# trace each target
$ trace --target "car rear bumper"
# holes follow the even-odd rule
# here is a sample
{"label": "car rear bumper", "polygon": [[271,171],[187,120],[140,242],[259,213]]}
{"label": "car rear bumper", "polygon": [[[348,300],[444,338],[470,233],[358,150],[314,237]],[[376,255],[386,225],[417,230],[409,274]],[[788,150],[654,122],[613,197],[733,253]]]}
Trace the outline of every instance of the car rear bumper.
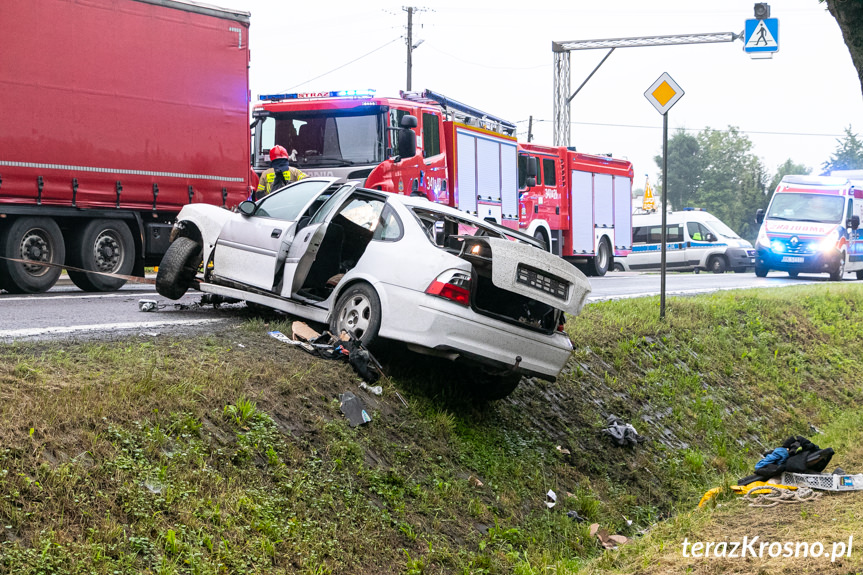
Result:
{"label": "car rear bumper", "polygon": [[441,353],[454,352],[472,362],[503,370],[509,368],[525,375],[535,375],[555,379],[571,355],[572,345],[567,335],[562,333],[543,334],[480,315],[470,309],[441,298],[395,286],[377,284],[382,304],[382,323],[379,336],[401,341]]}

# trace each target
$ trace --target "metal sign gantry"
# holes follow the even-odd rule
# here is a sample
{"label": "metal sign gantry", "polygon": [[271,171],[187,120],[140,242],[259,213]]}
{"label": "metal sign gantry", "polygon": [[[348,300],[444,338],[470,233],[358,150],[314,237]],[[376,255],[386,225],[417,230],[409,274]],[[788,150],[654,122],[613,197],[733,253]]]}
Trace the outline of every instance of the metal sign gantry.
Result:
{"label": "metal sign gantry", "polygon": [[[554,57],[554,105],[553,110],[554,146],[570,146],[570,104],[574,97],[616,48],[677,45],[731,42],[741,38],[742,34],[727,32],[722,33],[710,33],[640,37],[552,42],[552,49]],[[575,92],[570,95],[570,52],[576,50],[590,50],[593,49],[609,49],[608,53],[584,81]]]}

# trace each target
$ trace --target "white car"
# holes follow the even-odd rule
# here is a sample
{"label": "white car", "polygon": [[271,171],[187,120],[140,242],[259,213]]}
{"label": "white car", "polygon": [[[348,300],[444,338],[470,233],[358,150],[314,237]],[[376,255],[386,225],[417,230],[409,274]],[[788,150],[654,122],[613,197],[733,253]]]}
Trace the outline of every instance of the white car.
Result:
{"label": "white car", "polygon": [[[274,308],[308,320],[328,324],[333,333],[349,330],[367,346],[377,337],[405,342],[412,351],[448,358],[483,368],[474,372],[478,387],[491,383],[492,389],[478,390],[488,397],[503,397],[515,388],[522,374],[554,379],[570,356],[572,345],[563,329],[564,313],[579,314],[590,288],[587,278],[572,265],[542,249],[532,238],[427,200],[360,188],[329,178],[306,178],[255,202],[242,202],[236,212],[205,204],[192,204],[182,208],[172,233],[172,242],[159,267],[156,289],[163,296],[177,300],[189,287]],[[203,278],[195,276],[202,268]]]}

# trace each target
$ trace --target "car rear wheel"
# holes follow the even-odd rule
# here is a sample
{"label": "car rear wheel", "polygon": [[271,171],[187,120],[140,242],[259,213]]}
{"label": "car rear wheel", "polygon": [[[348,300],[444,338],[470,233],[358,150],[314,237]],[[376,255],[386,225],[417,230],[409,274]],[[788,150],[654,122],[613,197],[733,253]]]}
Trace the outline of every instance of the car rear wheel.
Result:
{"label": "car rear wheel", "polygon": [[[0,255],[10,258],[63,265],[65,258],[65,246],[61,230],[52,218],[40,217],[23,217],[14,220],[0,237]],[[29,264],[0,260],[0,284],[11,293],[38,293],[47,291],[55,284],[62,271],[60,267]]]}
{"label": "car rear wheel", "polygon": [[724,273],[727,269],[727,265],[724,257],[718,255],[712,257],[708,263],[708,269],[712,272],[718,274]]}
{"label": "car rear wheel", "polygon": [[188,237],[181,236],[171,243],[162,260],[159,267],[156,280],[156,291],[161,295],[167,298],[176,300],[183,296],[191,286],[202,262],[202,248],[198,242]]}
{"label": "car rear wheel", "polygon": [[[69,255],[68,262],[71,266],[90,271],[123,275],[128,275],[132,273],[135,255],[134,240],[126,222],[102,219],[90,221],[83,229],[73,235],[69,241]],[[100,292],[115,291],[126,283],[125,279],[69,270],[68,274],[73,283],[82,290]]]}
{"label": "car rear wheel", "polygon": [[856,276],[857,280],[863,280],[863,270],[860,270],[856,271]]}
{"label": "car rear wheel", "polygon": [[624,269],[623,265],[619,263],[615,263],[613,268],[615,272],[622,272],[625,270]]}
{"label": "car rear wheel", "polygon": [[514,372],[503,375],[489,373],[481,368],[474,368],[468,373],[471,380],[470,393],[475,399],[483,401],[491,401],[503,399],[513,393],[518,386],[521,380],[521,375]]}
{"label": "car rear wheel", "polygon": [[348,287],[345,292],[341,294],[332,313],[330,323],[330,331],[338,336],[343,330],[351,334],[367,347],[374,341],[378,334],[381,323],[381,306],[379,297],[373,287],[366,283],[358,283]]}

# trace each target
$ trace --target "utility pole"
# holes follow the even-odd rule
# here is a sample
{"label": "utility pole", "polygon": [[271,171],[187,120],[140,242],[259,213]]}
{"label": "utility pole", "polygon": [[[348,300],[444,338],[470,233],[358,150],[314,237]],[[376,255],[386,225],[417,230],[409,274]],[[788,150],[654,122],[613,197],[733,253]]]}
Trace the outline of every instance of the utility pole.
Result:
{"label": "utility pole", "polygon": [[414,8],[409,6],[402,8],[407,11],[407,73],[406,90],[411,92],[412,82],[412,53],[413,49],[412,30],[412,19]]}
{"label": "utility pole", "polygon": [[529,118],[529,122],[527,138],[528,143],[529,143],[533,140],[532,129],[533,119],[532,114]]}

